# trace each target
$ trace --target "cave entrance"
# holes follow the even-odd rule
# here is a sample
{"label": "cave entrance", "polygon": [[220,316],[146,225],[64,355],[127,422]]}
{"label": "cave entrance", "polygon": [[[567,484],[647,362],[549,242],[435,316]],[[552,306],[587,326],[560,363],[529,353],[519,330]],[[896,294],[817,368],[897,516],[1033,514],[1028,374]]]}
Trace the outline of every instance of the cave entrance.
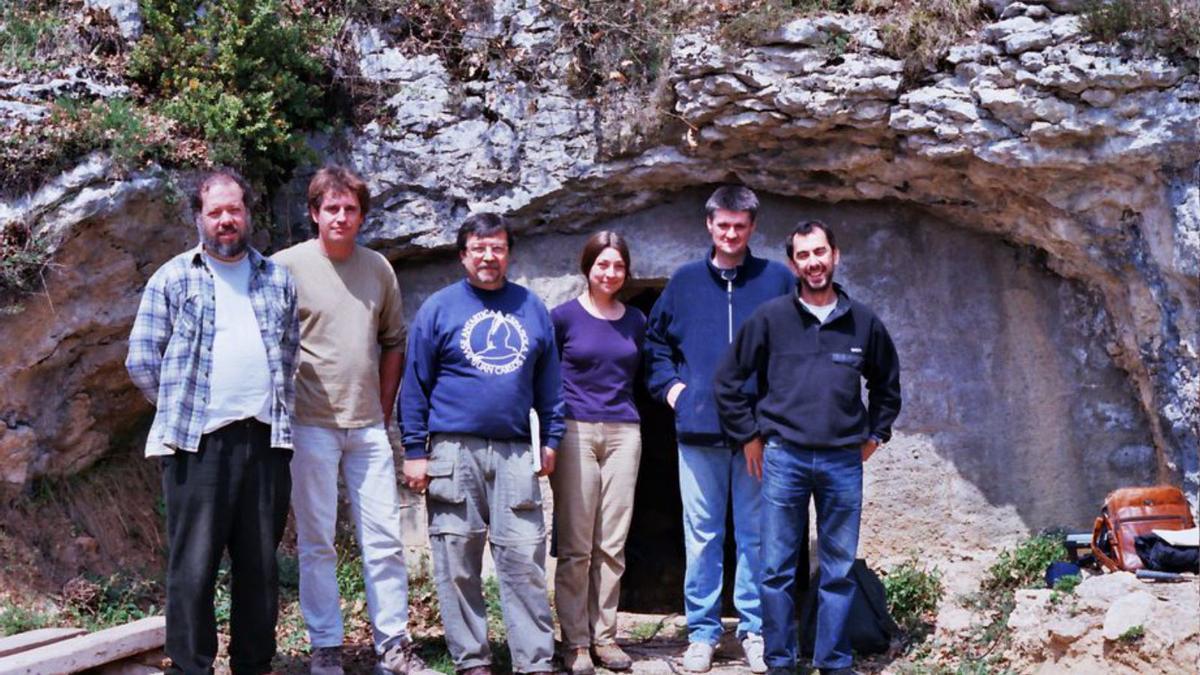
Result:
{"label": "cave entrance", "polygon": [[[678,479],[678,457],[673,413],[667,405],[652,398],[645,387],[643,378],[639,378],[635,388],[635,398],[641,421],[642,451],[636,488],[633,517],[626,545],[626,568],[622,581],[619,606],[624,611],[666,613],[682,611],[685,562],[683,543],[682,512]],[[648,315],[666,284],[663,280],[631,280],[622,293],[624,302]]]}
{"label": "cave entrance", "polygon": [[[643,379],[639,378],[635,388],[635,398],[641,421],[642,451],[636,488],[633,517],[626,545],[626,568],[622,581],[619,606],[624,611],[666,613],[682,611],[685,562],[683,543],[682,514],[678,478],[678,458],[673,414],[669,407],[651,397],[645,387]],[[665,280],[631,280],[622,293],[627,304],[640,310],[647,316],[665,286]]]}

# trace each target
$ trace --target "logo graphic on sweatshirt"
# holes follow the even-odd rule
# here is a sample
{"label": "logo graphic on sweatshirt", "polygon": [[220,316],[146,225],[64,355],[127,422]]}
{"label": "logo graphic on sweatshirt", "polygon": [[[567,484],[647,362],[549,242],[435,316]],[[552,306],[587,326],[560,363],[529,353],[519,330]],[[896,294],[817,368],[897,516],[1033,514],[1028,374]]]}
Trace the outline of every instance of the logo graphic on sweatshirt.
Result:
{"label": "logo graphic on sweatshirt", "polygon": [[521,324],[514,316],[491,310],[484,310],[475,314],[464,324],[460,336],[460,347],[471,364],[479,370],[487,374],[500,375],[517,371],[523,364],[529,349],[529,340],[526,332]]}

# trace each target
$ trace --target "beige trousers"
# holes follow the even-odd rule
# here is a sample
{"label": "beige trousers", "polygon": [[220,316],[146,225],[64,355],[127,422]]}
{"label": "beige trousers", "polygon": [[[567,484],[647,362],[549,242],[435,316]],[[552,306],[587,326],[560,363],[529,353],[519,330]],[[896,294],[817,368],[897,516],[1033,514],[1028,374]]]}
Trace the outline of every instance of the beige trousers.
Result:
{"label": "beige trousers", "polygon": [[593,423],[566,419],[566,432],[561,442],[551,483],[554,492],[557,535],[557,567],[555,577],[555,599],[564,647],[581,648],[615,642],[620,580],[625,568],[624,548],[632,517],[636,481],[641,451],[640,427],[634,423]]}

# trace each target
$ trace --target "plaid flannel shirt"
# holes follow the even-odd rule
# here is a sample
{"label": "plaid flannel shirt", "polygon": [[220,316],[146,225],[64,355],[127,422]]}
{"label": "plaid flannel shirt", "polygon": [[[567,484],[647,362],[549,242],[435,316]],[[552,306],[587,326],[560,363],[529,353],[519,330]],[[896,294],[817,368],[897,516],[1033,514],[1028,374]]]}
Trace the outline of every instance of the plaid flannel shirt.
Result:
{"label": "plaid flannel shirt", "polygon": [[[169,455],[178,450],[198,452],[208,402],[215,320],[215,294],[213,277],[199,246],[171,259],[153,274],[145,288],[130,337],[126,367],[132,380],[157,409],[145,447],[145,456]],[[299,328],[295,287],[287,270],[249,248],[250,270],[249,297],[264,343],[272,379],[271,438],[272,447],[292,448],[290,414],[294,398],[293,377],[299,340]]]}

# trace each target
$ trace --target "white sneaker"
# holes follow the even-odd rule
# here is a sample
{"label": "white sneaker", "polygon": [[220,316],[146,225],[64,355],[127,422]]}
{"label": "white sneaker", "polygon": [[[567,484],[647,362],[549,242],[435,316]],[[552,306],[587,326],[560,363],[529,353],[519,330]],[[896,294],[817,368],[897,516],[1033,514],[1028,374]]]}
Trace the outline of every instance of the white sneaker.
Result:
{"label": "white sneaker", "polygon": [[764,659],[764,652],[765,648],[762,636],[754,633],[747,633],[741,643],[750,671],[754,673],[765,673],[769,671]]}
{"label": "white sneaker", "polygon": [[691,642],[688,647],[683,656],[682,663],[684,669],[691,672],[706,672],[711,669],[714,646],[707,643],[701,642]]}

